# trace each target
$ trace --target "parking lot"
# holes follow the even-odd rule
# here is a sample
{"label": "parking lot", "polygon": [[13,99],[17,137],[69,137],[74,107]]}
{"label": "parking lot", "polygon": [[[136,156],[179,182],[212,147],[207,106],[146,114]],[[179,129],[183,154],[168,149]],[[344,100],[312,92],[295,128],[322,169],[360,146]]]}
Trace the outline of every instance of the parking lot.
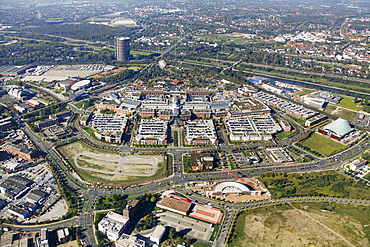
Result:
{"label": "parking lot", "polygon": [[49,209],[42,215],[40,217],[38,221],[41,222],[43,222],[49,220],[55,220],[61,217],[67,213],[68,209],[68,207],[64,199],[61,199]]}

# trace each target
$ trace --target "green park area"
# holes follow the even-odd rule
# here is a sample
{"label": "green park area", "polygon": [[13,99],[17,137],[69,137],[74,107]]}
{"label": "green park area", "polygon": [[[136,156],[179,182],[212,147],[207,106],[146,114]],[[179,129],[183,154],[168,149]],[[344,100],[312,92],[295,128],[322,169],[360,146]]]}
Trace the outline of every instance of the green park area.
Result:
{"label": "green park area", "polygon": [[273,198],[277,198],[301,196],[317,196],[338,197],[358,199],[368,199],[368,195],[370,194],[370,187],[367,186],[346,176],[334,171],[328,171],[324,172],[295,174],[284,174],[278,175],[271,173],[264,174],[258,179],[265,184],[272,194]]}
{"label": "green park area", "polygon": [[64,145],[58,148],[58,150],[63,157],[69,162],[77,173],[86,181],[108,186],[126,186],[164,177],[170,169],[166,168],[171,166],[172,159],[167,159],[167,156],[157,155],[135,155],[121,156],[117,153],[96,148],[90,146],[85,143],[80,141]]}
{"label": "green park area", "polygon": [[364,206],[335,203],[312,202],[306,203],[296,203],[277,205],[265,207],[244,211],[238,214],[229,235],[228,244],[229,247],[265,246],[369,246],[370,230],[368,226],[370,215],[370,206]]}
{"label": "green park area", "polygon": [[321,154],[326,156],[330,156],[346,149],[348,147],[347,146],[316,133],[313,133],[311,136],[301,141],[300,144],[301,144],[306,147]]}
{"label": "green park area", "polygon": [[358,102],[354,102],[354,99],[356,98],[348,96],[341,95],[339,96],[343,97],[343,98],[338,105],[338,106],[353,110],[357,111],[362,110],[363,110],[363,106]]}
{"label": "green park area", "polygon": [[295,95],[299,96],[307,94],[313,92],[313,90],[312,89],[304,88],[303,89],[299,91],[294,93]]}
{"label": "green park area", "polygon": [[281,140],[286,139],[286,138],[294,133],[294,131],[282,131],[284,132],[280,132],[274,135],[275,138],[279,140]]}

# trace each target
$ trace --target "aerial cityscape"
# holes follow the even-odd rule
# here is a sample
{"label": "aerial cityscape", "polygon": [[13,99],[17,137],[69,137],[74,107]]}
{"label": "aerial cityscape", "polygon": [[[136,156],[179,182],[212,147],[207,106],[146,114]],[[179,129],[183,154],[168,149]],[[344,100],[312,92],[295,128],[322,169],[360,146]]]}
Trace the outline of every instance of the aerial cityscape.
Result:
{"label": "aerial cityscape", "polygon": [[68,1],[46,0],[1,0],[0,5],[0,246],[75,247],[85,246],[148,247],[154,246],[173,247],[322,246],[370,246],[370,2],[366,0],[259,0],[121,0],[82,0]]}

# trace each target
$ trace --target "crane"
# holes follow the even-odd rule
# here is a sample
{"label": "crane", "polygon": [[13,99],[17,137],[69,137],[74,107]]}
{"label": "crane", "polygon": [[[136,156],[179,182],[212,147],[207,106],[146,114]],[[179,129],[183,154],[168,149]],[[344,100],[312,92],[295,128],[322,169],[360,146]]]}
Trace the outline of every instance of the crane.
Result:
{"label": "crane", "polygon": [[231,170],[225,170],[228,174],[230,179],[230,175],[231,175],[236,178],[241,182],[247,185],[252,188],[254,187],[252,186],[248,183],[246,182],[238,176],[231,172]]}

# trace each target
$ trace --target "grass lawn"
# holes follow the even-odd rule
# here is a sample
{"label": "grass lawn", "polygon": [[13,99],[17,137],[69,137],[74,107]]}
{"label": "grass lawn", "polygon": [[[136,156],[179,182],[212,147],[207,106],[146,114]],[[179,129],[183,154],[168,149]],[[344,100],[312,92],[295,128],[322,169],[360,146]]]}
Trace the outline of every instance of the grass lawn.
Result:
{"label": "grass lawn", "polygon": [[81,109],[87,101],[88,100],[81,100],[83,101],[79,101],[72,104],[74,105],[78,108]]}
{"label": "grass lawn", "polygon": [[370,173],[369,173],[365,176],[364,177],[365,179],[370,180]]}
{"label": "grass lawn", "polygon": [[303,88],[301,91],[297,92],[294,93],[294,94],[299,96],[310,93],[314,90],[311,89]]}
{"label": "grass lawn", "polygon": [[284,139],[288,136],[294,132],[295,131],[286,131],[282,132],[275,134],[275,138],[279,140],[283,140]]}
{"label": "grass lawn", "polygon": [[174,146],[177,147],[179,146],[178,139],[178,131],[174,131]]}
{"label": "grass lawn", "polygon": [[289,115],[290,119],[291,118],[296,122],[302,126],[304,126],[306,122],[306,120],[299,118],[297,118],[293,116]]}
{"label": "grass lawn", "polygon": [[191,159],[190,155],[186,155],[184,156],[183,157],[183,164],[184,172],[187,173],[191,172],[191,167],[190,169],[191,163]]}
{"label": "grass lawn", "polygon": [[[361,110],[363,109],[363,105],[362,107],[359,103],[354,103],[353,101],[354,97],[347,96],[341,95],[342,98],[343,96],[343,98],[338,105],[342,107],[347,108],[353,110],[357,110],[355,111]],[[357,106],[358,105],[360,106]]]}
{"label": "grass lawn", "polygon": [[298,158],[296,161],[299,163],[303,163],[312,161],[313,160],[308,157],[306,156],[302,158]]}
{"label": "grass lawn", "polygon": [[211,237],[210,240],[212,243],[216,238],[218,231],[219,233],[220,226],[221,225],[217,224],[214,226],[214,229]]}
{"label": "grass lawn", "polygon": [[95,132],[90,126],[87,126],[83,128],[89,135],[93,136]]}
{"label": "grass lawn", "polygon": [[320,135],[316,133],[313,133],[310,137],[302,141],[301,140],[301,144],[312,149],[313,150],[318,152],[326,156],[330,156],[343,150],[346,149],[347,146]]}

